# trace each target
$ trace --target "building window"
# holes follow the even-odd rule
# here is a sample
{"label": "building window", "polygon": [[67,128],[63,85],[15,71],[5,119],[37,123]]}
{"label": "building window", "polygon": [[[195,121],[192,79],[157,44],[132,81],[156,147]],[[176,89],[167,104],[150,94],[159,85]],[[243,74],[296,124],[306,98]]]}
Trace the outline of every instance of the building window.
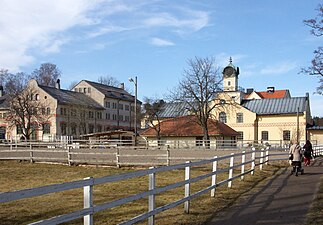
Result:
{"label": "building window", "polygon": [[123,115],[119,115],[119,116],[118,120],[121,121],[123,121]]}
{"label": "building window", "polygon": [[283,140],[286,141],[290,141],[290,131],[288,130],[284,130],[283,133]]}
{"label": "building window", "polygon": [[102,119],[102,112],[97,112],[97,119]]}
{"label": "building window", "polygon": [[243,113],[237,113],[236,116],[236,122],[239,123],[243,123]]}
{"label": "building window", "polygon": [[91,93],[91,89],[92,88],[88,87],[88,93]]}
{"label": "building window", "polygon": [[117,119],[117,115],[115,114],[113,114],[112,119],[116,121]]}
{"label": "building window", "polygon": [[268,141],[269,139],[268,131],[262,131],[261,134],[261,139],[264,141]]}
{"label": "building window", "polygon": [[229,80],[228,82],[228,86],[231,86],[231,82]]}
{"label": "building window", "polygon": [[50,134],[50,124],[46,124],[48,123],[44,124],[43,125],[43,134]]}
{"label": "building window", "polygon": [[68,133],[66,132],[67,128],[66,130],[67,127],[65,123],[61,124],[61,135],[65,135]]}
{"label": "building window", "polygon": [[225,99],[220,99],[220,104],[223,105],[226,103]]}
{"label": "building window", "polygon": [[102,132],[102,126],[101,125],[97,125],[97,132]]}
{"label": "building window", "polygon": [[226,123],[227,121],[227,117],[225,112],[220,112],[219,115],[219,121],[223,123]]}
{"label": "building window", "polygon": [[130,121],[130,117],[129,116],[125,116],[125,121],[128,122]]}
{"label": "building window", "polygon": [[45,108],[41,108],[41,112],[43,116],[44,114],[45,116],[46,110]]}
{"label": "building window", "polygon": [[203,137],[196,137],[196,146],[203,146]]}
{"label": "building window", "polygon": [[124,106],[123,108],[123,104],[119,104],[118,107],[120,110],[123,110]]}
{"label": "building window", "polygon": [[16,128],[17,134],[23,134],[23,131],[21,126],[19,125],[17,125]]}
{"label": "building window", "polygon": [[61,111],[61,115],[66,115],[66,108],[62,108],[60,109]]}
{"label": "building window", "polygon": [[93,124],[89,124],[89,133],[94,133],[94,125]]}
{"label": "building window", "polygon": [[49,115],[50,115],[50,110],[49,106],[46,110],[46,114]]}
{"label": "building window", "polygon": [[242,131],[238,131],[239,136],[238,134],[237,139],[237,140],[242,141],[243,139],[243,132]]}
{"label": "building window", "polygon": [[87,88],[85,88],[87,87],[83,88],[83,92],[86,93],[87,93]]}
{"label": "building window", "polygon": [[105,107],[108,108],[110,108],[110,102],[106,101],[105,103]]}
{"label": "building window", "polygon": [[112,104],[112,108],[115,109],[117,109],[117,103],[113,102]]}
{"label": "building window", "polygon": [[78,126],[74,123],[72,123],[71,128],[71,133],[72,135],[76,135],[77,127]]}
{"label": "building window", "polygon": [[125,110],[128,111],[129,111],[129,105],[125,105]]}
{"label": "building window", "polygon": [[89,111],[89,118],[92,118],[90,119],[94,118],[94,113],[91,111]]}

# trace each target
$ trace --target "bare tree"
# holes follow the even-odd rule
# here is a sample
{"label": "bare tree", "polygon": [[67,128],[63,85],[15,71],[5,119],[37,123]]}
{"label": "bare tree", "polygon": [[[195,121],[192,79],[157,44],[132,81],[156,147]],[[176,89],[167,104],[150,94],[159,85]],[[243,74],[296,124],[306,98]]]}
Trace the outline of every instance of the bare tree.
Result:
{"label": "bare tree", "polygon": [[70,84],[68,89],[72,91],[72,90],[78,83],[78,81],[72,81]]}
{"label": "bare tree", "polygon": [[[314,52],[314,57],[311,62],[311,64],[309,67],[301,69],[301,73],[312,75],[323,76],[323,47],[319,46]],[[318,13],[317,17],[313,19],[305,20],[304,21],[305,24],[311,28],[311,34],[312,34],[317,37],[321,37],[323,34],[323,5],[321,4],[320,4],[317,9]],[[322,77],[319,81],[320,86],[318,87],[317,88],[317,93],[319,94],[323,94],[323,79]]]}
{"label": "bare tree", "polygon": [[39,84],[41,85],[48,86],[52,86],[54,87],[57,80],[61,75],[61,72],[55,64],[49,63],[45,63],[41,64],[40,68],[35,70],[34,71],[32,74],[32,78],[36,79]]}
{"label": "bare tree", "polygon": [[30,140],[31,136],[35,129],[40,126],[47,122],[50,117],[50,115],[47,109],[48,107],[43,102],[39,101],[38,94],[31,88],[28,87],[18,93],[10,95],[10,103],[9,112],[7,112],[7,120],[10,128],[16,126],[17,130],[22,134],[25,140]]}
{"label": "bare tree", "polygon": [[118,87],[120,83],[117,79],[111,76],[107,75],[108,76],[101,76],[98,78],[98,82],[102,84],[108,85],[109,86]]}
{"label": "bare tree", "polygon": [[197,117],[198,124],[202,127],[204,135],[203,139],[207,144],[209,140],[208,122],[211,117],[211,112],[216,106],[216,104],[213,105],[209,104],[214,98],[216,93],[221,90],[222,79],[219,73],[219,68],[215,64],[215,60],[212,58],[200,58],[196,57],[193,59],[188,59],[188,68],[184,70],[183,79],[179,83],[178,87],[173,90],[177,91],[172,91],[171,94],[173,100],[179,102],[183,102],[187,104],[189,108],[188,110]]}
{"label": "bare tree", "polygon": [[145,112],[144,113],[144,118],[149,126],[153,128],[156,132],[156,136],[159,144],[159,142],[161,138],[160,134],[161,130],[160,122],[160,115],[162,108],[165,103],[163,100],[145,98],[143,106]]}

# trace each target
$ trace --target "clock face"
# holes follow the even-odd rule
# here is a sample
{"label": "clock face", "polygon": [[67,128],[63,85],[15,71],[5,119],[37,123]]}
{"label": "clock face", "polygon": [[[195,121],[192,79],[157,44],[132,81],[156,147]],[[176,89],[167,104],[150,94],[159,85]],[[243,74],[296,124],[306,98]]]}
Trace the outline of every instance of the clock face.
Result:
{"label": "clock face", "polygon": [[233,68],[231,67],[229,67],[225,69],[224,74],[228,76],[232,75],[234,72]]}

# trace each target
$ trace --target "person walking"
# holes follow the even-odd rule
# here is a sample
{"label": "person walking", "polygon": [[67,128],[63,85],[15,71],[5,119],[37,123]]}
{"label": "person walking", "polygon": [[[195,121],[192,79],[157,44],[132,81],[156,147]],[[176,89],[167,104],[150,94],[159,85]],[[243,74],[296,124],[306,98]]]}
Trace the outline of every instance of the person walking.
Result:
{"label": "person walking", "polygon": [[299,141],[294,141],[292,146],[290,148],[289,153],[292,158],[291,161],[292,161],[291,166],[292,164],[293,168],[291,172],[292,175],[294,171],[295,173],[295,175],[298,176],[298,172],[302,172],[301,162],[302,156],[302,149],[298,142]]}
{"label": "person walking", "polygon": [[311,159],[313,152],[313,150],[311,142],[308,139],[303,147],[304,151],[304,164],[305,166],[309,166],[310,164]]}

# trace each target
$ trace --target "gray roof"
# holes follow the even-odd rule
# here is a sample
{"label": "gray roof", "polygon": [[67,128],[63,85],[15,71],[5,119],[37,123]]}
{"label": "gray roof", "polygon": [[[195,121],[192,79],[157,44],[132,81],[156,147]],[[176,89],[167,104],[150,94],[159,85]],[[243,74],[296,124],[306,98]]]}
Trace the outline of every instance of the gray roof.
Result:
{"label": "gray roof", "polygon": [[9,106],[8,96],[6,95],[2,96],[0,98],[0,108],[4,109],[8,109],[10,105]]}
{"label": "gray roof", "polygon": [[[97,89],[107,97],[110,98],[119,99],[121,100],[133,102],[135,97],[123,89],[121,88],[110,86],[104,84],[98,83],[92,81],[84,80],[86,82]],[[138,102],[142,103],[139,101],[138,101]]]}
{"label": "gray roof", "polygon": [[189,115],[189,109],[188,111],[189,106],[187,103],[179,102],[175,102],[173,103],[165,103],[162,107],[161,111],[159,115],[162,118],[172,118],[180,116],[185,116]]}
{"label": "gray roof", "polygon": [[58,89],[53,87],[38,85],[42,89],[58,101],[59,104],[67,104],[83,106],[89,108],[105,109],[102,106],[91,98],[86,95],[82,93],[75,92],[61,89]]}
{"label": "gray roof", "polygon": [[294,97],[290,98],[268,99],[259,99],[245,100],[242,102],[242,106],[253,112],[260,115],[279,114],[296,114],[297,112],[302,113],[307,110],[307,97]]}

